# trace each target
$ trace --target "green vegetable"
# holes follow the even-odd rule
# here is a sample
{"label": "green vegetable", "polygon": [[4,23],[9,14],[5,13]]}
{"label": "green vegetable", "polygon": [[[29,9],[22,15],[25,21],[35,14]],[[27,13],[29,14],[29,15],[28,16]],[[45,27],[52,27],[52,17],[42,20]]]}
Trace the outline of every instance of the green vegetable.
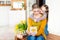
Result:
{"label": "green vegetable", "polygon": [[18,29],[21,30],[26,30],[27,28],[27,23],[23,24],[18,23],[20,24],[18,24]]}

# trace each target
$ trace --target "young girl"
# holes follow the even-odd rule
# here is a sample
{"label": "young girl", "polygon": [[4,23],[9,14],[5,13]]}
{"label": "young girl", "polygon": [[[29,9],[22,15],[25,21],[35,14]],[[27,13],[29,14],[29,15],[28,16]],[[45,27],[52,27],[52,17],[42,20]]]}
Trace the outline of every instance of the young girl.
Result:
{"label": "young girl", "polygon": [[[48,22],[48,15],[49,9],[47,5],[43,4],[40,9],[41,10],[43,11],[40,11],[43,15],[44,16],[39,19],[42,20],[46,18],[47,18],[47,20]],[[45,34],[48,35],[49,34],[48,29],[48,23],[45,28]],[[32,9],[39,7],[36,3],[32,5]],[[46,23],[47,23],[47,22],[46,22]]]}
{"label": "young girl", "polygon": [[45,12],[47,15],[46,19],[47,17],[47,24],[45,28],[45,34],[48,35],[49,33],[47,29],[48,27],[48,17],[49,9],[47,5],[43,4],[41,7],[41,10]]}
{"label": "young girl", "polygon": [[[46,13],[45,10],[43,10],[44,8],[43,7],[38,9],[40,9],[40,12],[44,16],[39,19],[42,20],[45,19],[47,17],[47,14]],[[32,9],[37,8],[40,6],[36,3],[32,5]],[[43,8],[43,9],[42,8]],[[42,11],[41,11],[42,10]]]}
{"label": "young girl", "polygon": [[[42,20],[46,18],[47,20],[46,24],[47,23],[48,23],[48,19],[49,7],[47,5],[43,4],[40,9],[41,10],[43,11],[40,11],[43,15],[44,16],[39,19]],[[45,28],[45,34],[48,35],[49,34],[48,29],[48,24],[47,24]],[[32,7],[32,9],[35,8],[40,7],[35,3]]]}
{"label": "young girl", "polygon": [[40,8],[38,6],[37,8],[33,8],[32,11],[33,11],[32,15],[28,18],[28,22],[27,33],[29,36],[28,35],[28,40],[44,40],[44,37],[46,40],[46,36],[44,32],[44,31],[46,24],[46,20],[47,22],[46,18],[42,20],[39,19],[44,16],[40,13]]}

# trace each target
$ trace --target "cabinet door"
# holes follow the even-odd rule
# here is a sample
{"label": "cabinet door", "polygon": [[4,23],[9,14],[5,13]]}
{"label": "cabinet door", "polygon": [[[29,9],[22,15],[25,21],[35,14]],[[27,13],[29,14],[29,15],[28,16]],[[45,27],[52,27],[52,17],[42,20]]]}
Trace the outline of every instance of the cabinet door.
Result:
{"label": "cabinet door", "polygon": [[8,16],[8,7],[3,6],[3,8],[1,5],[0,10],[0,26],[7,26],[8,24],[9,19]]}

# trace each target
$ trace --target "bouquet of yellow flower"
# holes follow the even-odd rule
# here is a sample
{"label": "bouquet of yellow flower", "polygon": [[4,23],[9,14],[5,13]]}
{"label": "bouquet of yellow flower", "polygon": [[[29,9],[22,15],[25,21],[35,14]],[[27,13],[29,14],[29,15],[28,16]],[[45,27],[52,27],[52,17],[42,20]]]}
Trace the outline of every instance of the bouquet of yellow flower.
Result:
{"label": "bouquet of yellow flower", "polygon": [[26,32],[27,26],[27,22],[25,21],[20,21],[20,23],[18,24],[16,24],[15,31],[17,33],[24,34]]}

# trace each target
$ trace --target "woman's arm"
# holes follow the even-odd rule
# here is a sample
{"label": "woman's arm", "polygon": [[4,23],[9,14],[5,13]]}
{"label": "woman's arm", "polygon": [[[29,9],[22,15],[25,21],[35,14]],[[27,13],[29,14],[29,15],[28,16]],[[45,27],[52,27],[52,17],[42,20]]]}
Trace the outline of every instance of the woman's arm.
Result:
{"label": "woman's arm", "polygon": [[41,16],[40,20],[42,20],[46,19],[47,15],[44,11],[42,18]]}

